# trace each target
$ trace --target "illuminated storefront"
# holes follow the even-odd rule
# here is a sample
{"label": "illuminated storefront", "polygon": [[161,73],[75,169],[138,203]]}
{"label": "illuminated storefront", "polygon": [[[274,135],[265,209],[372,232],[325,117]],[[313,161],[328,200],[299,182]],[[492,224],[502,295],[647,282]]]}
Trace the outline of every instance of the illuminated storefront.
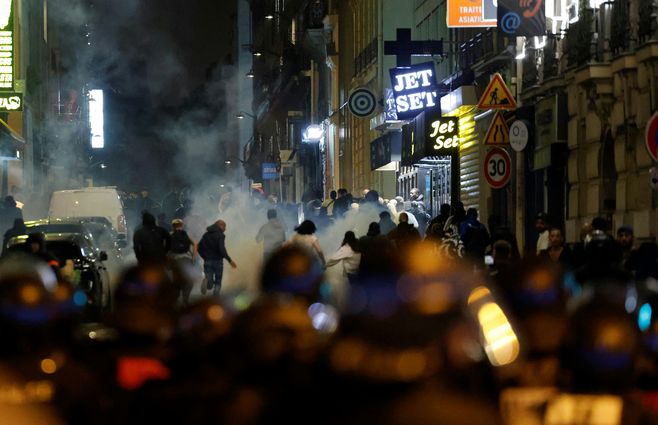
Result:
{"label": "illuminated storefront", "polygon": [[422,113],[403,128],[402,139],[402,154],[400,172],[398,178],[398,193],[407,198],[411,188],[419,188],[424,195],[426,206],[431,215],[437,215],[441,204],[447,203],[452,205],[457,201],[462,201],[466,207],[480,207],[480,162],[481,148],[475,122],[477,111],[475,93],[472,86],[464,86],[441,99],[441,110],[437,109]]}

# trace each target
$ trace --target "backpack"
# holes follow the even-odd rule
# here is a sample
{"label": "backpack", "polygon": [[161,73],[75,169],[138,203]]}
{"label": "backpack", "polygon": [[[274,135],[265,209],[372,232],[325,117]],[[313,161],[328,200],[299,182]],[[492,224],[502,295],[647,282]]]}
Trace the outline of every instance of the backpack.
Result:
{"label": "backpack", "polygon": [[182,231],[174,231],[171,235],[171,252],[175,254],[183,254],[189,252],[192,243],[189,237],[186,232],[181,230]]}
{"label": "backpack", "polygon": [[333,200],[330,202],[325,206],[321,206],[320,211],[320,216],[324,217],[328,216],[328,210],[330,206],[334,204],[335,200]]}

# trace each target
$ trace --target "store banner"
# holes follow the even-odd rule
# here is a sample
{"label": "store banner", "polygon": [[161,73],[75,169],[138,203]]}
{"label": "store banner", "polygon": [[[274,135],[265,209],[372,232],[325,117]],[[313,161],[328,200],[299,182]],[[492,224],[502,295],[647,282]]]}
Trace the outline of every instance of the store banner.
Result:
{"label": "store banner", "polygon": [[507,37],[522,36],[529,37],[546,35],[546,26],[545,5],[544,0],[498,0],[497,17],[498,15],[498,27]]}
{"label": "store banner", "polygon": [[400,161],[402,135],[401,131],[392,131],[374,140],[370,145],[371,161],[371,170],[376,170],[387,165],[395,161]]}
{"label": "store banner", "polygon": [[[447,26],[453,28],[476,27],[496,27],[496,15],[492,13],[490,6],[493,6],[493,0],[448,0],[447,5]],[[490,4],[485,5],[486,1]]]}
{"label": "store banner", "polygon": [[277,164],[275,163],[262,163],[262,179],[265,180],[272,180],[277,178],[278,177]]}
{"label": "store banner", "polygon": [[455,117],[442,117],[440,111],[426,111],[418,116],[406,126],[403,128],[402,139],[402,157],[401,164],[404,166],[410,166],[415,164],[428,157],[449,156],[458,153],[460,145],[459,119]]}
{"label": "store banner", "polygon": [[402,138],[401,161],[401,166],[412,166],[420,160],[416,154],[416,150],[418,147],[418,143],[416,129],[416,122],[419,117],[425,117],[421,113],[417,118],[409,121],[409,123],[402,128]]}
{"label": "store banner", "polygon": [[400,120],[408,120],[412,119],[425,110],[431,109],[435,109],[440,106],[440,98],[437,91],[437,82],[434,62],[427,62],[403,68],[394,68],[389,70],[395,98],[397,118]]}

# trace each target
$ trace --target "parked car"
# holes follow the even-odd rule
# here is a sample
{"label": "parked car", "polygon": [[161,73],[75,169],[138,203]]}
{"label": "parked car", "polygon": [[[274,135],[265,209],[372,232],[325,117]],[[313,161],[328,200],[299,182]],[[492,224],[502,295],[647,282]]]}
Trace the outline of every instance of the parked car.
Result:
{"label": "parked car", "polygon": [[45,220],[26,222],[27,234],[14,236],[5,241],[4,256],[16,251],[26,251],[30,248],[25,244],[29,234],[39,233],[44,236],[47,251],[57,259],[61,267],[65,268],[67,261],[71,260],[73,266],[72,283],[86,292],[88,300],[88,307],[90,314],[95,318],[111,310],[111,281],[106,265],[108,258],[107,251],[101,250],[87,223],[53,222]]}

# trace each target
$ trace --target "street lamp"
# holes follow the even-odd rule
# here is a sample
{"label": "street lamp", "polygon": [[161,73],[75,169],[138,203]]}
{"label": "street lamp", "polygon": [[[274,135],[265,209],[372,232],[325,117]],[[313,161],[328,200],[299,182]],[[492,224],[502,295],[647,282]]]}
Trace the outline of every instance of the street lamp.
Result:
{"label": "street lamp", "polygon": [[254,68],[250,69],[248,73],[246,75],[247,78],[254,78],[255,76],[253,69]]}
{"label": "street lamp", "polygon": [[313,124],[309,125],[303,133],[303,142],[320,142],[324,135],[324,128],[320,125]]}
{"label": "street lamp", "polygon": [[232,164],[234,160],[244,165],[247,162],[236,157],[229,157],[224,160],[225,165],[230,165]]}
{"label": "street lamp", "polygon": [[246,119],[244,118],[247,117],[247,116],[253,119],[257,118],[253,115],[249,113],[242,111],[238,112],[235,117],[240,120]]}

